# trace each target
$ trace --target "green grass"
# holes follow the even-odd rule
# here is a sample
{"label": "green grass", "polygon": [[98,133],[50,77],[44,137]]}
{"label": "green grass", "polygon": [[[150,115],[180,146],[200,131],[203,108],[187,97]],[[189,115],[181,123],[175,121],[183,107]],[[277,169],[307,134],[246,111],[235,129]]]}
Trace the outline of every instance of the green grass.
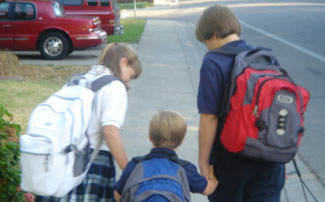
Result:
{"label": "green grass", "polygon": [[146,23],[146,20],[144,19],[133,19],[129,18],[131,19],[121,19],[121,23],[124,27],[124,33],[121,35],[112,35],[108,36],[107,41],[108,43],[117,42],[133,43],[137,43],[139,42]]}
{"label": "green grass", "polygon": [[[43,101],[50,95],[60,89],[65,82],[74,74],[86,71],[90,67],[84,66],[64,66],[60,67],[50,66],[41,66],[21,65],[17,57],[7,52],[0,52],[0,75],[21,75],[24,81],[0,80],[0,104],[4,106],[9,112],[13,114],[13,122],[21,125],[23,134],[25,132],[30,114],[37,104],[41,103]],[[120,24],[124,25],[124,34],[118,35],[108,36],[108,43],[115,42],[138,43],[140,39],[146,23],[146,20],[142,19],[122,19]]]}
{"label": "green grass", "polygon": [[53,67],[37,66],[33,67],[29,66],[21,66],[20,68],[25,70],[26,69],[28,70],[28,74],[22,70],[21,73],[25,81],[5,80],[0,80],[0,104],[4,106],[13,116],[13,122],[21,125],[23,134],[25,132],[28,121],[30,114],[35,107],[40,103],[46,100],[48,96],[52,94],[61,88],[64,83],[74,74],[86,71],[90,67],[84,66],[75,66]]}
{"label": "green grass", "polygon": [[[136,4],[136,8],[145,8],[153,6],[153,3],[147,2],[137,2]],[[134,7],[134,3],[119,3],[120,7],[120,9],[133,9]]]}
{"label": "green grass", "polygon": [[0,93],[1,95],[0,104],[4,106],[13,116],[13,122],[20,124],[22,128],[23,133],[26,129],[27,125],[29,116],[33,109],[38,104],[44,101],[50,95],[59,89],[62,85],[62,83],[58,83],[51,81],[8,81],[5,80],[0,82]]}

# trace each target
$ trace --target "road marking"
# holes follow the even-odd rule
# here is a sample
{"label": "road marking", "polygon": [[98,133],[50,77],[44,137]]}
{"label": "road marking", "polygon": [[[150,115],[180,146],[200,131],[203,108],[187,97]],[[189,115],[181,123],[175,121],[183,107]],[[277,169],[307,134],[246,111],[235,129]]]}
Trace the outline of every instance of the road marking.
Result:
{"label": "road marking", "polygon": [[263,30],[250,25],[245,22],[241,20],[240,19],[240,23],[246,27],[247,27],[253,30],[269,37],[276,40],[281,42],[298,50],[312,57],[321,61],[321,62],[325,62],[325,57],[324,57],[321,55],[311,51],[305,48],[295,44],[291,42],[279,37],[267,32]]}

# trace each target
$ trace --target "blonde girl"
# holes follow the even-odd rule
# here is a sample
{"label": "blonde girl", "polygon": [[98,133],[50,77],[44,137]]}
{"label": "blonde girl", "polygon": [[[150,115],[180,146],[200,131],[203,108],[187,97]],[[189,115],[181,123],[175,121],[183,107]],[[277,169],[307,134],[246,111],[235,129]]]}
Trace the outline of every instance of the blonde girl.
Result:
{"label": "blonde girl", "polygon": [[127,106],[127,91],[130,87],[130,81],[136,78],[140,75],[142,70],[141,63],[136,53],[132,47],[127,44],[121,43],[113,43],[106,46],[102,51],[98,61],[98,65],[92,66],[89,71],[84,74],[87,80],[91,81],[102,75],[112,75],[119,78],[119,80],[115,80],[105,86],[96,92],[93,104],[92,114],[88,129],[88,133],[90,138],[91,148],[95,149],[98,144],[103,140],[100,151],[92,164],[86,177],[81,184],[62,198],[46,197],[37,196],[35,201],[49,201],[53,202],[60,201],[85,201],[104,202],[114,201],[113,193],[115,184],[115,173],[114,158],[119,167],[123,170],[128,162],[126,154],[119,130],[123,124]]}

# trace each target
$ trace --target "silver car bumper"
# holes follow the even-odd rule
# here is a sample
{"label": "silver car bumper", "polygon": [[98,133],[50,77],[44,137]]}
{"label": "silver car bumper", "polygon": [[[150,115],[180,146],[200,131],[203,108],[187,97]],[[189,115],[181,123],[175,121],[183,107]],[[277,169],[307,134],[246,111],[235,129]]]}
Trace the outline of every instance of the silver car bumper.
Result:
{"label": "silver car bumper", "polygon": [[106,43],[107,37],[107,33],[105,31],[101,30],[102,31],[98,31],[100,32],[98,33],[100,37],[100,38],[103,40],[101,41]]}

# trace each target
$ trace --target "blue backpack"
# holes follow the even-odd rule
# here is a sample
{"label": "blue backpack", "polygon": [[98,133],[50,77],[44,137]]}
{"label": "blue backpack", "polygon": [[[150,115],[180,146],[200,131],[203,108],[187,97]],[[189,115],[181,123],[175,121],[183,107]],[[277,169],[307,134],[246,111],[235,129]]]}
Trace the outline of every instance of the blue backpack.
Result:
{"label": "blue backpack", "polygon": [[183,166],[187,165],[189,162],[177,158],[177,155],[170,155],[162,157],[155,157],[150,154],[149,155],[134,158],[133,159],[137,164],[129,176],[126,182],[121,195],[120,202],[125,202],[190,202],[190,192],[188,180]]}

